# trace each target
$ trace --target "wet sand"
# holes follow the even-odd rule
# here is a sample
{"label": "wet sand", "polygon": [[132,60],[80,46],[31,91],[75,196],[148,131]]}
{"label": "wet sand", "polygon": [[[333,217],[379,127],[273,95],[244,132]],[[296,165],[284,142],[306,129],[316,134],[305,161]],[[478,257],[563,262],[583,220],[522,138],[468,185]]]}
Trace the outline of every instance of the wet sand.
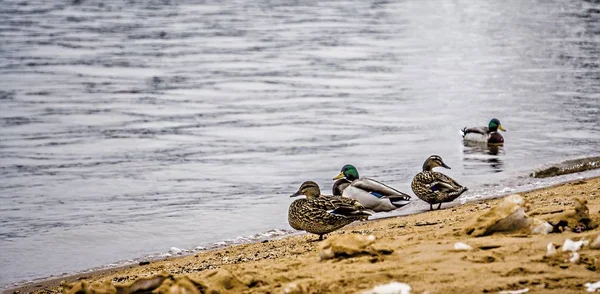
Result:
{"label": "wet sand", "polygon": [[[585,247],[579,252],[582,261],[578,264],[549,262],[543,258],[548,243],[561,244],[567,239],[593,238],[600,233],[599,229],[579,233],[567,232],[544,235],[530,235],[514,233],[502,233],[476,238],[467,235],[463,232],[469,220],[498,203],[499,199],[491,199],[425,213],[358,223],[329,235],[348,234],[375,235],[377,248],[386,248],[387,253],[376,256],[370,255],[321,261],[319,257],[321,242],[314,242],[316,235],[293,236],[261,243],[239,245],[183,257],[171,258],[141,266],[137,265],[80,275],[33,284],[4,292],[58,292],[61,279],[71,282],[84,278],[90,282],[109,281],[124,283],[163,272],[177,276],[182,275],[201,281],[220,268],[228,270],[241,282],[222,292],[281,293],[293,282],[308,293],[355,293],[370,289],[377,285],[395,281],[409,284],[415,293],[478,293],[529,288],[530,293],[583,293],[583,284],[600,280],[600,251]],[[527,200],[538,218],[548,219],[573,207],[575,197],[586,199],[591,218],[596,222],[600,222],[600,178],[592,178],[520,194]],[[475,247],[474,251],[455,251],[452,246],[457,242],[463,242]]]}

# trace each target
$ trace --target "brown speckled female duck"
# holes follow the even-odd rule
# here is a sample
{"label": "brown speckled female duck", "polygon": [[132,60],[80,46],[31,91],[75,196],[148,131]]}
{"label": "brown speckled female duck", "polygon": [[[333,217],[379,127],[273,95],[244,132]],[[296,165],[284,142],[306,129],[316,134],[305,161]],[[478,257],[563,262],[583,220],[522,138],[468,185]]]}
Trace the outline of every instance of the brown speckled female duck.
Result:
{"label": "brown speckled female duck", "polygon": [[318,184],[312,181],[306,181],[301,186],[297,192],[289,197],[294,197],[305,194],[306,198],[296,200],[290,205],[288,213],[288,220],[291,227],[297,230],[303,230],[307,232],[319,235],[319,240],[322,240],[324,235],[339,229],[357,220],[367,219],[372,213],[364,208],[359,202],[349,198],[333,196],[325,196],[321,194]]}
{"label": "brown speckled female duck", "polygon": [[433,210],[433,204],[439,203],[438,209],[440,209],[443,202],[450,202],[454,200],[467,190],[467,187],[464,187],[451,178],[439,172],[433,171],[433,168],[440,166],[450,169],[450,167],[445,164],[440,156],[436,155],[432,155],[427,159],[423,165],[423,170],[415,176],[411,184],[411,188],[417,197],[430,204],[430,209]]}

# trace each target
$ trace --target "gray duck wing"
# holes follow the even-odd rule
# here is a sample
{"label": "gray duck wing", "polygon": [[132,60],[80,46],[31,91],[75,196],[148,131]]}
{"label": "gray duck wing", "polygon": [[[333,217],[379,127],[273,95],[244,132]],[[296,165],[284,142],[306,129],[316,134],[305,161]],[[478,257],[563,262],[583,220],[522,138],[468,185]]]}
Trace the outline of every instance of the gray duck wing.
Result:
{"label": "gray duck wing", "polygon": [[489,133],[489,128],[487,127],[474,127],[466,128],[466,127],[462,129],[463,134],[463,138],[466,134],[471,133],[476,133],[480,134],[485,135]]}
{"label": "gray duck wing", "polygon": [[384,197],[388,198],[392,201],[401,199],[402,200],[408,200],[412,197],[378,181],[368,178],[361,178],[352,182],[352,186],[366,191],[370,193],[379,198],[383,198]]}

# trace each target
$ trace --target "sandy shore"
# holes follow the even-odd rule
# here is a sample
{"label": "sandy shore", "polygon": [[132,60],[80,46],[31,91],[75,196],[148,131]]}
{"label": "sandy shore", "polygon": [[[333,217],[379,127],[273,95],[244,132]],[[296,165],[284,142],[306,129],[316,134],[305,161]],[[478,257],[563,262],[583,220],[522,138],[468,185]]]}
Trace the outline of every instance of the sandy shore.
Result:
{"label": "sandy shore", "polygon": [[[198,281],[209,280],[216,271],[218,276],[228,271],[234,276],[223,278],[229,281],[220,292],[282,293],[292,282],[308,293],[355,293],[370,289],[377,285],[396,281],[409,284],[415,293],[478,293],[529,288],[530,293],[583,293],[583,284],[600,280],[600,250],[585,248],[579,252],[582,260],[579,264],[550,262],[543,258],[548,243],[561,244],[568,238],[576,240],[584,237],[591,239],[600,234],[600,229],[580,233],[568,232],[540,235],[501,233],[477,238],[466,235],[464,231],[467,222],[499,202],[496,198],[432,212],[360,223],[330,234],[330,238],[342,234],[375,235],[375,245],[383,254],[320,261],[319,253],[323,242],[313,242],[315,235],[301,235],[260,243],[239,245],[182,257],[153,262],[148,265],[131,266],[59,279],[72,282],[84,278],[90,282],[109,281],[124,283],[163,272],[177,276],[184,275]],[[530,203],[538,218],[548,219],[573,207],[575,197],[586,199],[591,217],[595,222],[600,222],[600,178],[594,178],[520,194]],[[4,292],[58,292],[58,279],[30,285]],[[475,247],[474,251],[455,251],[452,246],[457,242],[463,242]]]}

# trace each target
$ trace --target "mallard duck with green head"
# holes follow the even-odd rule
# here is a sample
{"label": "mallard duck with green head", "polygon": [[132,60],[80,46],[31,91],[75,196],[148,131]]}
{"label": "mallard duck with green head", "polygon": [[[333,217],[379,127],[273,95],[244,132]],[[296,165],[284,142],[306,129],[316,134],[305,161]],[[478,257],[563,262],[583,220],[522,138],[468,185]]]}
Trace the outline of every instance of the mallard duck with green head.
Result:
{"label": "mallard duck with green head", "polygon": [[299,190],[289,197],[294,197],[302,195],[306,195],[306,198],[297,199],[290,205],[288,213],[288,221],[291,227],[297,230],[302,230],[311,233],[319,235],[319,240],[322,240],[324,235],[339,229],[355,221],[367,219],[372,213],[355,200],[343,197],[335,196],[326,196],[321,194],[318,184],[312,181],[306,181],[300,186]]}
{"label": "mallard duck with green head", "polygon": [[332,179],[337,181],[333,184],[332,191],[335,196],[342,196],[356,200],[366,208],[378,212],[391,211],[406,205],[410,203],[410,196],[380,182],[369,178],[360,178],[357,169],[352,165],[348,164],[342,168],[340,174]]}
{"label": "mallard duck with green head", "polygon": [[422,200],[430,204],[430,209],[433,210],[433,204],[439,204],[437,209],[441,208],[442,203],[446,202],[450,202],[454,200],[467,190],[467,188],[459,184],[453,179],[439,172],[433,171],[433,168],[438,167],[443,167],[449,169],[451,168],[444,163],[441,157],[437,155],[431,155],[423,164],[422,172],[418,173],[412,180],[411,187],[416,196]]}
{"label": "mallard duck with green head", "polygon": [[466,127],[461,130],[463,137],[464,141],[481,142],[486,142],[489,144],[499,145],[504,143],[504,139],[502,135],[497,130],[506,131],[503,127],[498,119],[494,118],[490,120],[490,121],[487,127],[472,127],[468,128]]}

